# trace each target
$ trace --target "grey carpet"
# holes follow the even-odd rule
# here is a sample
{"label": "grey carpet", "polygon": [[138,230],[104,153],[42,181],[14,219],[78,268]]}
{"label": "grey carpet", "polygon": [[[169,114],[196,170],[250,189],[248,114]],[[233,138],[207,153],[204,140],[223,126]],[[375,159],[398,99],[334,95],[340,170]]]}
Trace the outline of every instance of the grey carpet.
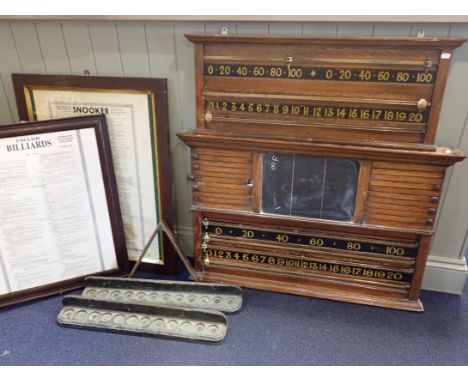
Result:
{"label": "grey carpet", "polygon": [[62,296],[58,296],[7,308],[0,309],[0,365],[468,365],[468,286],[463,296],[423,291],[421,298],[425,306],[425,313],[413,313],[248,289],[244,289],[244,307],[239,313],[228,316],[228,335],[222,344],[202,344],[74,329],[60,327],[56,322],[56,317],[61,308]]}

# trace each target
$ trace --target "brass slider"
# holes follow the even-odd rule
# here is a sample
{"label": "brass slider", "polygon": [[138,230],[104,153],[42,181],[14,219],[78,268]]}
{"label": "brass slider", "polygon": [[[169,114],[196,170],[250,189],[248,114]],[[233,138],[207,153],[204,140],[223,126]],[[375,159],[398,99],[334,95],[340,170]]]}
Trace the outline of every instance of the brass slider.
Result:
{"label": "brass slider", "polygon": [[[340,64],[338,65],[349,64],[391,65],[412,66],[417,66],[419,67],[427,65],[435,66],[435,63],[428,59],[424,60],[392,60],[370,59],[356,59],[352,58],[348,59],[340,57],[341,58],[334,58],[298,57],[294,60],[297,62],[315,65],[320,65],[329,64],[333,65]],[[221,61],[225,62],[228,61],[243,62],[247,61],[252,62],[286,62],[290,64],[293,58],[289,53],[286,57],[258,56],[252,56],[238,55],[234,56],[220,55],[208,55],[204,56],[205,61]]]}
{"label": "brass slider", "polygon": [[208,123],[212,122],[213,118],[213,116],[211,112],[210,111],[206,111],[208,112],[205,112],[204,119],[206,123]]}
{"label": "brass slider", "polygon": [[432,203],[438,203],[439,202],[439,198],[437,197],[432,197],[431,200]]}
{"label": "brass slider", "polygon": [[200,187],[199,186],[198,184],[192,184],[192,190],[198,191]]}
{"label": "brass slider", "polygon": [[192,169],[196,169],[195,170],[199,169],[199,165],[197,164],[192,164]]}
{"label": "brass slider", "polygon": [[204,259],[204,263],[206,264],[210,264],[210,262],[208,257],[207,255]]}
{"label": "brass slider", "polygon": [[436,213],[436,209],[434,208],[428,208],[428,213],[431,214],[435,214]]}
{"label": "brass slider", "polygon": [[424,68],[428,69],[433,67],[433,61],[431,59],[427,58],[424,62]]}
{"label": "brass slider", "polygon": [[[403,106],[417,106],[419,102],[415,101],[389,99],[367,98],[345,97],[315,96],[296,95],[288,95],[287,100],[296,100],[302,102],[306,101],[319,102],[326,102],[353,103],[359,102],[362,103],[370,103],[382,105]],[[225,97],[258,98],[266,100],[276,99],[284,102],[285,96],[282,94],[249,93],[225,92],[206,92],[206,96],[211,98],[214,97]],[[429,103],[427,103],[428,107]]]}
{"label": "brass slider", "polygon": [[202,250],[205,251],[206,251],[206,250],[208,247],[207,243],[203,242],[201,246]]}
{"label": "brass slider", "polygon": [[429,105],[429,102],[425,99],[420,99],[417,103],[417,108],[419,111],[423,111],[426,110]]}
{"label": "brass slider", "polygon": [[253,187],[253,181],[252,179],[248,179],[246,182],[246,186],[249,187]]}
{"label": "brass slider", "polygon": [[202,222],[203,226],[204,224],[205,229],[208,229],[210,223],[208,219],[206,218],[204,218]]}
{"label": "brass slider", "polygon": [[206,232],[203,237],[204,244],[205,243],[209,243],[210,239],[210,237],[208,233]]}
{"label": "brass slider", "polygon": [[426,222],[427,225],[432,225],[434,223],[433,219],[427,219]]}
{"label": "brass slider", "polygon": [[191,182],[195,180],[193,179],[195,179],[193,174],[188,174],[187,177],[187,181]]}

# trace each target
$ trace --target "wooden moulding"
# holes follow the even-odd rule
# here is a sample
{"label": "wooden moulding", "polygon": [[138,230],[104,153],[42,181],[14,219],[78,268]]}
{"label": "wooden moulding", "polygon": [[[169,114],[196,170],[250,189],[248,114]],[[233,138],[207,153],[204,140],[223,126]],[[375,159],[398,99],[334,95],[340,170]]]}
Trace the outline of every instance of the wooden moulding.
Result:
{"label": "wooden moulding", "polygon": [[458,38],[420,38],[394,37],[330,37],[305,37],[283,36],[236,35],[204,35],[186,34],[186,38],[195,43],[231,43],[254,44],[271,44],[296,45],[294,44],[307,45],[348,46],[379,47],[400,47],[402,46],[414,48],[435,48],[454,49],[463,43],[466,39]]}
{"label": "wooden moulding", "polygon": [[[286,137],[295,137],[299,136],[316,140],[327,140],[329,141],[338,140],[356,144],[375,141],[379,142],[396,142],[421,143],[424,138],[424,128],[410,129],[402,129],[378,127],[374,128],[365,126],[337,124],[307,124],[288,121],[281,123],[281,121],[268,121],[257,119],[223,118],[213,117],[213,121],[206,125],[206,129],[214,131],[228,132],[232,134],[241,134],[254,136],[267,135],[271,138],[283,139]],[[256,130],[251,130],[254,125]]]}
{"label": "wooden moulding", "polygon": [[363,222],[365,206],[367,198],[367,194],[369,182],[372,163],[368,161],[362,161],[359,176],[357,189],[356,196],[355,208],[354,217],[354,222],[358,224]]}
{"label": "wooden moulding", "polygon": [[459,150],[453,150],[448,148],[440,147],[435,150],[414,150],[398,144],[393,145],[374,143],[367,146],[359,146],[346,143],[329,143],[323,142],[317,143],[312,139],[303,140],[295,139],[286,139],[281,140],[265,138],[197,131],[176,134],[191,148],[205,148],[227,150],[266,152],[271,151],[281,153],[292,153],[317,156],[329,156],[339,158],[349,158],[367,160],[398,162],[404,166],[408,163],[423,164],[447,167],[466,158],[465,154]]}
{"label": "wooden moulding", "polygon": [[414,299],[418,297],[420,292],[423,278],[425,270],[426,263],[430,248],[433,237],[431,236],[423,236],[420,241],[419,245],[419,249],[416,262],[412,285],[409,294],[409,299]]}
{"label": "wooden moulding", "polygon": [[[204,107],[202,97],[204,85],[204,77],[197,75],[195,79],[196,103],[196,113],[197,125],[200,126],[204,124]],[[195,63],[196,67],[203,67],[203,53],[204,49],[202,45],[197,45],[195,48]]]}
{"label": "wooden moulding", "polygon": [[253,168],[252,173],[253,191],[253,195],[252,208],[254,212],[259,213],[261,212],[261,206],[262,184],[263,162],[261,153],[253,153]]}
{"label": "wooden moulding", "polygon": [[293,79],[269,79],[233,78],[207,77],[205,80],[205,87],[211,91],[226,92],[230,93],[251,92],[266,94],[282,94],[320,96],[341,97],[350,96],[361,98],[372,97],[378,99],[397,99],[410,101],[419,100],[420,98],[431,99],[432,91],[432,86],[412,84],[406,84],[407,87],[402,95],[401,84],[387,84],[373,83],[355,84],[350,82],[344,83],[336,83],[321,81],[315,81],[311,86],[310,81]]}
{"label": "wooden moulding", "polygon": [[200,223],[201,219],[201,213],[196,211],[193,214],[193,225],[194,233],[193,237],[194,243],[194,250],[195,270],[198,272],[204,271],[203,270],[201,242],[201,227]]}
{"label": "wooden moulding", "polygon": [[432,97],[433,101],[431,107],[431,111],[427,125],[426,133],[424,143],[430,144],[434,142],[437,130],[441,109],[443,96],[448,76],[449,69],[450,63],[450,59],[440,59],[438,74],[434,87],[434,91]]}

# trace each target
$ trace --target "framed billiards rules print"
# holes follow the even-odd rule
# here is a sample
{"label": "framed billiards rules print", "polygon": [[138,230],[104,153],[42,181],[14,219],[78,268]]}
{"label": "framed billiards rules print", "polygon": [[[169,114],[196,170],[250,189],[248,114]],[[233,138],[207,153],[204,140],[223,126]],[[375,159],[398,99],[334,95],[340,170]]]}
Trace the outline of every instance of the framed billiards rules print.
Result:
{"label": "framed billiards rules print", "polygon": [[0,126],[0,307],[62,292],[80,287],[84,278],[90,275],[118,275],[126,272],[128,264],[122,220],[119,205],[105,118],[100,116],[61,119]]}

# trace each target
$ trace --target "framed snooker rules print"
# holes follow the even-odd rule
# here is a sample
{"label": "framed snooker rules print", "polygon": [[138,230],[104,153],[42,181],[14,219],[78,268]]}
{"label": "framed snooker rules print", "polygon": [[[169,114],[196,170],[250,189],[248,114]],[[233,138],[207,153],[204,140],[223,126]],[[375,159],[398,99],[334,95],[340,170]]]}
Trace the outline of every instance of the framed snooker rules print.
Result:
{"label": "framed snooker rules print", "polygon": [[[165,79],[46,75],[12,74],[20,119],[34,121],[85,115],[105,115],[108,127],[118,191],[122,214],[129,261],[136,261],[158,222],[163,219],[173,229],[173,211],[171,189],[171,175],[167,107],[167,88]],[[141,269],[163,273],[174,273],[175,259],[169,240],[161,235],[156,238],[144,259]]]}
{"label": "framed snooker rules print", "polygon": [[126,271],[128,264],[123,227],[105,118],[101,116],[92,116],[0,126],[0,307],[54,294],[80,287],[84,278],[90,275],[119,275]]}

